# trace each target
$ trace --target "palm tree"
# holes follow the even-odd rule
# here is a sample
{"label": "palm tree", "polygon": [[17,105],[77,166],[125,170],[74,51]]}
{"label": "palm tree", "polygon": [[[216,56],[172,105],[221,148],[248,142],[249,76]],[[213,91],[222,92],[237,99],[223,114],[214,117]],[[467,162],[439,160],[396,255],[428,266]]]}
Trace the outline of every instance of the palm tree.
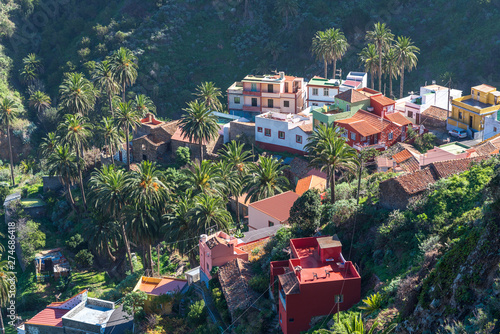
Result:
{"label": "palm tree", "polygon": [[117,148],[119,148],[122,143],[123,134],[116,125],[114,119],[107,117],[103,117],[100,124],[98,128],[98,132],[102,140],[102,144],[108,148],[112,163],[114,166],[114,153]]}
{"label": "palm tree", "polygon": [[130,223],[129,228],[132,232],[136,240],[145,246],[145,258],[146,268],[152,269],[152,254],[151,245],[158,236],[159,228],[159,219],[161,216],[161,210],[167,195],[167,188],[160,180],[162,173],[156,169],[156,163],[148,161],[142,161],[139,167],[139,171],[132,171],[126,181],[126,192],[128,198],[134,198],[130,208]]}
{"label": "palm tree", "polygon": [[399,69],[397,61],[398,60],[398,56],[396,52],[396,49],[392,46],[390,46],[384,55],[383,62],[384,62],[383,67],[383,71],[388,75],[389,79],[389,96],[390,98],[394,98],[394,96],[392,88],[392,79],[397,77],[399,73]]}
{"label": "palm tree", "polygon": [[364,65],[365,71],[370,72],[371,82],[371,88],[375,90],[374,81],[374,77],[377,72],[378,72],[377,55],[377,49],[375,45],[370,43],[363,49],[359,55],[361,62]]}
{"label": "palm tree", "polygon": [[[308,142],[305,146],[305,150],[308,152],[308,156],[310,160],[314,159],[316,157],[320,156],[322,152],[322,148],[320,145],[320,143],[327,141],[329,138],[337,136],[336,131],[340,131],[339,128],[335,128],[333,123],[327,125],[320,123],[314,130],[312,134],[308,137]],[[329,185],[330,179],[329,175],[329,170],[326,171],[327,177],[327,188]]]}
{"label": "palm tree", "polygon": [[335,180],[336,172],[343,170],[354,173],[358,162],[356,152],[356,150],[349,146],[344,139],[339,135],[338,131],[333,131],[333,135],[325,139],[318,142],[315,150],[319,153],[314,156],[310,162],[311,167],[312,166],[320,167],[322,171],[326,171],[330,179],[331,203],[335,203]]}
{"label": "palm tree", "polygon": [[83,155],[84,149],[87,144],[87,141],[91,134],[92,125],[88,123],[86,118],[78,114],[75,115],[69,114],[65,116],[65,120],[59,125],[58,129],[63,135],[62,139],[63,143],[68,144],[70,148],[72,148],[76,155],[78,162],[79,185],[80,187],[84,208],[86,211],[87,206],[84,187],[83,186],[82,168],[83,162]]}
{"label": "palm tree", "polygon": [[283,171],[287,166],[282,165],[278,160],[272,157],[268,157],[260,156],[258,162],[255,164],[251,164],[249,170],[249,174],[244,177],[243,182],[244,186],[243,191],[247,193],[245,201],[251,200],[253,202],[281,193],[288,190],[289,182],[287,178],[283,175]]}
{"label": "palm tree", "polygon": [[49,96],[43,92],[42,92],[38,90],[34,92],[30,95],[29,102],[30,107],[31,107],[35,108],[38,113],[50,107],[51,105],[51,100]]}
{"label": "palm tree", "polygon": [[316,55],[316,58],[324,62],[324,78],[327,79],[327,71],[328,63],[331,59],[331,55],[330,51],[327,46],[328,36],[325,31],[318,31],[314,37],[312,41],[312,53]]}
{"label": "palm tree", "polygon": [[22,80],[27,84],[34,84],[39,75],[43,70],[43,66],[40,59],[34,54],[30,52],[23,60],[23,68],[20,74],[21,74]]}
{"label": "palm tree", "polygon": [[126,91],[126,87],[134,84],[136,80],[138,75],[137,68],[138,68],[137,61],[137,57],[133,54],[131,50],[121,47],[120,49],[114,52],[110,59],[114,79],[121,85],[122,97],[122,102],[125,102]]}
{"label": "palm tree", "polygon": [[7,261],[2,261],[0,264],[0,323],[2,331],[2,334],[5,334],[5,329],[3,319],[2,309],[7,306],[10,301],[10,294],[11,280],[16,278],[12,275],[8,275],[4,268],[8,268],[8,264]]}
{"label": "palm tree", "polygon": [[391,30],[387,27],[385,23],[378,22],[374,24],[374,29],[371,31],[367,31],[366,35],[366,39],[371,42],[377,47],[379,60],[378,73],[378,85],[379,91],[382,91],[382,60],[383,54],[393,40],[394,36],[391,32]]}
{"label": "palm tree", "polygon": [[111,261],[115,263],[116,258],[113,254],[109,243],[114,240],[117,245],[120,237],[120,224],[116,221],[109,219],[109,217],[102,216],[98,216],[93,219],[91,219],[89,223],[85,225],[86,238],[89,244],[96,252],[99,256],[108,256]]}
{"label": "palm tree", "polygon": [[117,110],[115,117],[117,126],[123,128],[125,132],[126,143],[127,157],[127,169],[130,170],[130,155],[129,134],[130,130],[135,130],[140,123],[141,116],[137,112],[132,106],[131,101],[127,102],[119,102]]}
{"label": "palm tree", "polygon": [[377,330],[378,325],[379,327],[379,322],[377,321],[374,322],[369,330],[364,328],[366,327],[363,322],[360,313],[359,315],[353,314],[348,318],[342,320],[341,324],[346,334],[388,334],[392,332],[396,326],[395,324],[391,324],[385,329],[379,333]]}
{"label": "palm tree", "polygon": [[222,93],[220,89],[212,82],[203,82],[197,87],[195,95],[199,97],[200,99],[206,106],[209,110],[221,112],[223,107],[221,102],[220,102],[219,98],[222,98]]}
{"label": "palm tree", "polygon": [[60,177],[62,183],[66,188],[66,195],[69,202],[73,209],[76,210],[75,202],[72,195],[71,191],[70,186],[77,173],[79,166],[79,161],[78,161],[75,153],[71,151],[68,145],[57,145],[54,149],[53,153],[48,157],[47,166],[50,175],[56,175]]}
{"label": "palm tree", "polygon": [[183,136],[188,138],[192,142],[198,142],[200,150],[200,165],[203,160],[203,142],[207,143],[216,138],[220,129],[219,125],[217,123],[217,118],[207,106],[196,100],[188,103],[188,107],[183,110],[187,112],[179,122],[179,127],[181,128],[181,132]]}
{"label": "palm tree", "polygon": [[349,45],[343,33],[340,29],[331,28],[331,29],[326,30],[327,42],[327,47],[331,56],[331,60],[333,63],[333,78],[337,77],[336,76],[336,68],[337,60],[341,60],[346,51]]}
{"label": "palm tree", "polygon": [[[232,163],[228,162],[224,160],[222,160],[215,164],[214,165],[216,168],[220,181],[219,185],[222,190],[222,194],[225,202],[227,203],[232,195],[241,193],[241,183],[239,179],[236,171],[233,167]],[[236,196],[236,203],[238,199]]]}
{"label": "palm tree", "polygon": [[104,214],[110,217],[121,225],[121,233],[126,249],[130,268],[132,273],[134,273],[134,269],[131,254],[129,240],[126,233],[123,210],[125,206],[127,197],[126,190],[126,175],[123,170],[117,169],[113,166],[103,166],[100,170],[96,170],[93,172],[89,182],[90,188],[89,198],[94,208],[99,210]]}
{"label": "palm tree", "polygon": [[132,103],[133,108],[137,111],[138,115],[142,118],[143,117],[148,113],[154,113],[156,112],[156,108],[154,104],[150,98],[145,95],[141,94],[135,96],[135,98]]}
{"label": "palm tree", "polygon": [[65,78],[59,88],[60,96],[60,106],[65,109],[70,113],[76,114],[77,113],[83,116],[93,109],[97,98],[97,92],[91,82],[87,79],[86,79],[82,73],[73,73],[75,72],[65,74]]}
{"label": "palm tree", "polygon": [[210,161],[206,160],[201,161],[200,165],[193,165],[191,169],[184,169],[183,171],[187,177],[188,182],[191,186],[195,195],[202,193],[205,193],[211,195],[217,195],[219,196],[223,194],[223,190],[221,186],[222,182],[218,169],[216,165]]}
{"label": "palm tree", "polygon": [[19,109],[18,105],[14,99],[8,97],[4,97],[0,99],[0,121],[2,125],[4,125],[7,133],[9,149],[9,153],[11,174],[11,178],[12,186],[15,186],[14,170],[13,165],[14,164],[13,160],[12,147],[11,140],[10,127],[15,120]]}
{"label": "palm tree", "polygon": [[46,137],[43,139],[39,149],[42,157],[47,157],[50,155],[55,151],[55,147],[60,144],[60,137],[54,132],[49,132]]}
{"label": "palm tree", "polygon": [[108,99],[109,107],[113,117],[113,97],[120,92],[120,86],[115,80],[111,62],[108,58],[100,63],[97,64],[92,73],[92,79],[97,88],[106,93]]}
{"label": "palm tree", "polygon": [[279,14],[285,17],[285,29],[289,28],[289,16],[296,16],[298,13],[299,5],[297,0],[277,0],[276,3],[276,7]]}
{"label": "palm tree", "polygon": [[398,36],[395,46],[397,57],[397,61],[400,67],[400,74],[401,78],[400,83],[400,98],[404,97],[403,96],[404,82],[404,75],[405,69],[411,71],[417,64],[418,59],[416,54],[419,54],[420,49],[414,45],[411,39],[407,37]]}
{"label": "palm tree", "polygon": [[240,187],[233,189],[232,193],[235,197],[237,222],[240,222],[239,204],[238,199],[242,194],[243,187],[242,186],[243,178],[248,172],[249,161],[253,156],[250,151],[244,151],[244,144],[235,142],[234,140],[224,145],[220,152],[220,156],[224,162],[225,161],[230,164],[237,174],[237,183]]}

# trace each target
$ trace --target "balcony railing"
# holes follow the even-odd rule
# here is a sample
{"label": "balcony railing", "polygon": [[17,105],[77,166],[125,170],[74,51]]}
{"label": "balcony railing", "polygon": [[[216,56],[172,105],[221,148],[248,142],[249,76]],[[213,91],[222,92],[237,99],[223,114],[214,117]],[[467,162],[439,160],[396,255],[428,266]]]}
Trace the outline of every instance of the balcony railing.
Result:
{"label": "balcony railing", "polygon": [[373,148],[376,149],[382,148],[385,149],[387,148],[385,142],[379,142],[375,144],[362,143],[360,144],[353,144],[353,148],[354,148],[357,150],[364,150]]}
{"label": "balcony railing", "polygon": [[261,111],[261,107],[259,106],[252,106],[244,105],[243,108],[244,111],[259,112]]}
{"label": "balcony railing", "polygon": [[280,93],[278,92],[262,92],[261,95],[262,97],[275,98],[280,98]]}
{"label": "balcony railing", "polygon": [[244,90],[243,93],[245,95],[260,96],[261,96],[261,92],[259,91],[252,91]]}

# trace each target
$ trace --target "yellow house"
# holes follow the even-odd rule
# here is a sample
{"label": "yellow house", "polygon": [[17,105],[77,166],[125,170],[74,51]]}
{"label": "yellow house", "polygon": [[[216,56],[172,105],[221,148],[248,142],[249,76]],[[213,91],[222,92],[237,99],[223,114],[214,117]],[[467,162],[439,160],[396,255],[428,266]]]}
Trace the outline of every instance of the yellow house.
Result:
{"label": "yellow house", "polygon": [[450,116],[448,118],[448,129],[458,128],[467,130],[468,135],[475,139],[486,139],[500,132],[499,114],[500,106],[500,92],[494,87],[484,84],[471,88],[471,95],[464,96],[452,100],[452,108]]}
{"label": "yellow house", "polygon": [[146,293],[148,297],[147,301],[145,302],[144,309],[146,313],[165,314],[170,314],[172,311],[172,303],[173,305],[172,295],[178,292],[183,293],[187,286],[187,280],[164,276],[160,278],[154,277],[148,277],[142,276],[136,285],[133,291],[142,291]]}

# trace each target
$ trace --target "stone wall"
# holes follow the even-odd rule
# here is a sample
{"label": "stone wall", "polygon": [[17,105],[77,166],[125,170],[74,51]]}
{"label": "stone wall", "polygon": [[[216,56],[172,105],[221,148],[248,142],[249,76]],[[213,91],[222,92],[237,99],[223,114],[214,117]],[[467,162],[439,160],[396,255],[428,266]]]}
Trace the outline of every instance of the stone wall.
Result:
{"label": "stone wall", "polygon": [[229,141],[233,140],[242,142],[250,145],[255,144],[255,123],[248,122],[244,122],[232,121],[230,124],[229,137]]}
{"label": "stone wall", "polygon": [[[30,144],[23,144],[22,139],[12,133],[11,129],[11,136],[12,150],[14,163],[18,163],[27,157],[31,149]],[[0,159],[6,161],[10,161],[9,151],[8,138],[6,132],[2,130],[0,134]]]}
{"label": "stone wall", "polygon": [[132,143],[132,156],[134,157],[134,161],[139,162],[143,160],[147,160],[152,161],[162,160],[167,153],[170,143],[155,143],[151,141],[146,137],[135,139]]}
{"label": "stone wall", "polygon": [[113,302],[103,300],[99,299],[91,298],[87,298],[87,304],[101,307],[110,309],[114,309],[115,305]]}
{"label": "stone wall", "polygon": [[[200,159],[200,151],[199,146],[200,145],[181,141],[173,140],[171,142],[171,149],[173,156],[179,147],[188,147],[190,150],[192,160]],[[206,145],[203,146],[203,152],[204,158],[209,159],[215,159],[217,155],[214,155],[214,148],[219,147],[218,143],[222,141],[222,136],[218,135],[217,138]]]}
{"label": "stone wall", "polygon": [[62,327],[46,326],[27,324],[25,324],[25,328],[26,334],[65,334],[65,332],[63,328]]}
{"label": "stone wall", "polygon": [[42,177],[43,181],[43,192],[46,192],[50,190],[53,191],[57,191],[63,189],[63,185],[60,180],[59,176],[44,176]]}
{"label": "stone wall", "polygon": [[412,195],[408,194],[394,178],[381,182],[379,185],[379,198],[380,196],[379,204],[383,207],[387,209],[394,210],[398,209],[401,210],[405,210],[408,205],[409,204],[414,202],[422,196],[422,192]]}

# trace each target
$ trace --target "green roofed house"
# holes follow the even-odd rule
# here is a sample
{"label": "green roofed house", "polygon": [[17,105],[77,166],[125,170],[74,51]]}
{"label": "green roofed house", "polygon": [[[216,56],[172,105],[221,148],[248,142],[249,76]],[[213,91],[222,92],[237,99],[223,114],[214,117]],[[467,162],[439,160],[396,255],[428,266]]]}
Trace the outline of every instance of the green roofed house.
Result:
{"label": "green roofed house", "polygon": [[345,111],[336,105],[331,105],[329,106],[325,105],[322,107],[312,107],[311,112],[313,116],[313,123],[315,127],[321,123],[327,125],[334,123],[336,121],[352,117],[357,111]]}
{"label": "green roofed house", "polygon": [[318,76],[314,76],[307,84],[307,107],[321,107],[325,105],[331,105],[335,104],[335,97],[339,92],[340,80],[336,79],[326,79]]}

